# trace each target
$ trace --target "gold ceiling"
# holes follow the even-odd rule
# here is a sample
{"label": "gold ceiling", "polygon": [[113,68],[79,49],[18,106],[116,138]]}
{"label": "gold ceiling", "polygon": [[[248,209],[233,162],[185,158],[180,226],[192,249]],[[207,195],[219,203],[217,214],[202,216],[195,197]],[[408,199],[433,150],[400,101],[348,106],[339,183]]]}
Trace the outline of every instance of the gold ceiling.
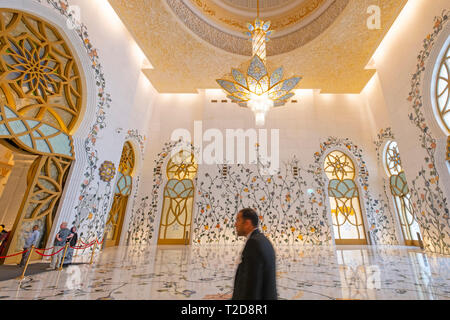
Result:
{"label": "gold ceiling", "polygon": [[[298,88],[305,89],[321,89],[321,93],[359,93],[374,74],[374,70],[365,70],[367,63],[405,4],[408,0],[271,0],[281,5],[263,8],[261,15],[272,20],[291,16],[296,10],[310,1],[310,12],[287,27],[279,31],[268,44],[268,67],[282,66],[291,73],[284,76],[300,75],[304,78]],[[247,41],[249,55],[241,45],[238,30],[223,23],[205,13],[200,13],[204,4],[228,7],[234,18],[240,15],[245,16],[245,8],[238,5],[247,1],[237,0],[108,0],[155,68],[144,72],[159,93],[196,93],[197,89],[220,88],[214,80],[220,78],[228,78],[231,68],[244,69],[250,57],[251,43]],[[369,16],[366,9],[373,4],[379,5],[381,14],[381,29],[369,30],[366,23]],[[215,39],[234,44],[227,48],[220,47]],[[283,5],[295,8],[283,12]],[[174,3],[183,4],[185,7],[175,6]],[[227,11],[220,10],[220,17]],[[248,18],[249,23],[255,18]],[[232,43],[233,38],[239,39]]]}

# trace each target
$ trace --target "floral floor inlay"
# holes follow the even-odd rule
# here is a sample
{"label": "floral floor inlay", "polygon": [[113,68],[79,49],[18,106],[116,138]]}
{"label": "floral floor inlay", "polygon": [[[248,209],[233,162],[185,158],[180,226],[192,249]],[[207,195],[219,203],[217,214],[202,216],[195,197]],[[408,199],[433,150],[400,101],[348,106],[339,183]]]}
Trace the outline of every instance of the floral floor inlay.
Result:
{"label": "floral floor inlay", "polygon": [[[59,271],[51,271],[27,277],[21,282],[15,279],[0,282],[0,299],[150,299],[154,300],[217,299],[224,295],[231,294],[235,272],[242,246],[226,245],[206,245],[202,246],[117,247],[105,249],[95,257],[95,264],[77,264]],[[280,299],[437,299],[450,300],[450,257],[436,254],[425,254],[419,248],[396,246],[320,246],[277,246],[277,286]],[[74,262],[88,262],[89,257],[74,258]]]}

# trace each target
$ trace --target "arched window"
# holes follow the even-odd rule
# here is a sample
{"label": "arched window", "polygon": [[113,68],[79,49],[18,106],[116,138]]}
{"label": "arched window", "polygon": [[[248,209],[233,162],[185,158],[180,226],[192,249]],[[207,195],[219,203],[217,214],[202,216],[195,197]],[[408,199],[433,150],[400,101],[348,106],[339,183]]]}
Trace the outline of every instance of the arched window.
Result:
{"label": "arched window", "polygon": [[106,246],[114,246],[119,244],[123,224],[124,220],[129,197],[132,190],[132,176],[135,165],[135,154],[132,146],[130,142],[126,142],[124,145],[119,166],[114,198],[113,203],[108,218],[105,229]]}
{"label": "arched window", "polygon": [[397,144],[394,140],[387,144],[385,151],[385,162],[388,175],[390,179],[390,187],[394,200],[395,207],[400,221],[402,232],[406,245],[412,245],[419,246],[419,241],[420,229],[416,219],[412,208],[409,190],[405,174],[403,170]]}
{"label": "arched window", "polygon": [[448,137],[447,140],[446,161],[450,161],[450,37],[449,37],[443,47],[439,57],[441,57],[436,63],[437,65],[433,75],[432,92],[432,97],[433,111],[441,128]]}
{"label": "arched window", "polygon": [[195,189],[193,180],[197,173],[198,166],[192,153],[182,150],[171,158],[168,162],[166,172],[168,180],[164,190],[164,198],[160,224],[158,244],[189,244],[190,238],[190,231],[192,216],[194,196]]}
{"label": "arched window", "polygon": [[449,90],[450,78],[450,42],[444,49],[443,47],[444,53],[441,60],[437,62],[439,66],[433,80],[435,89],[434,96],[435,101],[434,102],[436,110],[435,110],[438,116],[438,121],[446,134],[448,135],[450,132],[450,94]]}
{"label": "arched window", "polygon": [[336,244],[367,244],[359,197],[359,192],[355,180],[355,168],[351,159],[345,153],[338,151],[333,151],[327,155],[324,164],[324,170],[329,180],[328,192],[330,200],[332,220]]}

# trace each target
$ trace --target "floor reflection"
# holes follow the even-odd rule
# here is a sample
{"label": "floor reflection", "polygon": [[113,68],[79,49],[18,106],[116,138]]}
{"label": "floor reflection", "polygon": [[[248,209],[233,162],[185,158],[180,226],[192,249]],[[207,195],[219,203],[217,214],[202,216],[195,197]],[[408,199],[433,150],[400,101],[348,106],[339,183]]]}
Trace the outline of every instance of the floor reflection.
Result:
{"label": "floor reflection", "polygon": [[[209,245],[189,247],[180,246],[124,247],[109,248],[97,255],[94,265],[85,264],[75,265],[60,272],[52,271],[27,277],[21,282],[14,280],[0,282],[0,299],[186,299],[218,299],[231,293],[235,271],[243,246],[219,246]],[[280,299],[450,299],[450,279],[449,275],[450,257],[426,254],[419,250],[409,247],[355,246],[321,247],[279,246],[275,248],[277,253],[277,284]],[[88,262],[90,257],[77,257],[75,262]]]}

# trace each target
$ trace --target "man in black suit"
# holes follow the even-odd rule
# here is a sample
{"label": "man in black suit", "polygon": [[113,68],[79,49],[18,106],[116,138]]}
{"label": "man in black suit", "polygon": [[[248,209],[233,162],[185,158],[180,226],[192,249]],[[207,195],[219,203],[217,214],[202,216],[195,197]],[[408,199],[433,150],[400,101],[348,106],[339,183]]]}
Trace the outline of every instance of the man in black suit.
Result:
{"label": "man in black suit", "polygon": [[234,285],[232,300],[277,300],[276,275],[275,252],[271,243],[258,229],[258,225],[259,219],[257,213],[252,209],[247,208],[242,210],[238,213],[235,225],[238,236],[247,236],[247,241],[242,254],[242,261],[237,268]]}

